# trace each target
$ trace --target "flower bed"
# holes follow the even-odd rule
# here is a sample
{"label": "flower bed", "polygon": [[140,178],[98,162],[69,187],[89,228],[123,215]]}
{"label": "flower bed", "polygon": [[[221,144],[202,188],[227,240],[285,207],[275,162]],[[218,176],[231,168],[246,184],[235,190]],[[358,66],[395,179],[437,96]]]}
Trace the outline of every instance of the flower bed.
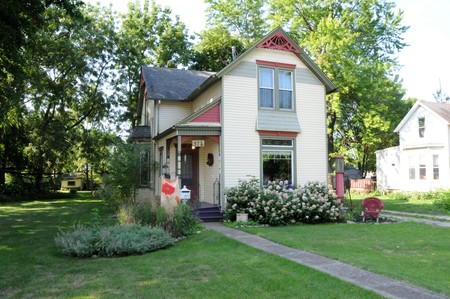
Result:
{"label": "flower bed", "polygon": [[250,219],[258,222],[262,224],[277,225],[284,225],[296,223],[314,223],[337,222],[343,219],[342,204],[328,189],[325,184],[318,182],[310,182],[296,189],[292,189],[287,183],[283,182],[277,184],[271,183],[265,188],[261,188],[258,180],[253,178],[249,180],[240,180],[238,186],[226,189],[227,200],[226,219],[235,220],[237,213],[248,213]]}

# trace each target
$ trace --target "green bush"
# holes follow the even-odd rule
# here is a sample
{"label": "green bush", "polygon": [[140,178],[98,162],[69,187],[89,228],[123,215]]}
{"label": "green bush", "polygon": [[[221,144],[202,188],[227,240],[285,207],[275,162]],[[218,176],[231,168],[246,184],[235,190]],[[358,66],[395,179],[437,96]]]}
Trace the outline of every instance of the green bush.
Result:
{"label": "green bush", "polygon": [[434,193],[433,200],[434,200],[433,204],[440,209],[447,211],[450,211],[450,190],[440,190]]}
{"label": "green bush", "polygon": [[173,237],[180,237],[190,235],[197,229],[199,222],[192,214],[189,206],[182,204],[177,205],[171,214],[167,214],[163,207],[152,208],[150,204],[132,204],[130,203],[120,206],[118,216],[120,224],[137,224],[161,227],[162,228]]}
{"label": "green bush", "polygon": [[248,212],[249,207],[250,209],[249,203],[254,201],[260,196],[261,190],[260,184],[258,179],[252,177],[248,180],[239,180],[238,185],[234,187],[229,188],[225,190],[227,201],[227,208],[225,216],[228,220],[236,220],[236,213],[241,213]]}
{"label": "green bush", "polygon": [[73,231],[59,232],[55,238],[55,244],[63,254],[78,257],[90,257],[95,255],[104,257],[121,256],[141,254],[170,246],[174,244],[174,239],[161,228],[152,228],[150,227],[133,224],[131,225],[121,225],[97,227],[88,227],[80,225],[74,227]]}
{"label": "green bush", "polygon": [[272,183],[259,192],[259,184],[257,180],[250,181],[240,181],[237,187],[231,188],[226,191],[227,197],[227,201],[226,218],[234,221],[236,213],[244,212],[249,214],[249,218],[262,224],[279,225],[284,225],[298,222],[307,223],[312,223],[335,222],[340,221],[344,216],[342,210],[342,204],[328,189],[325,184],[317,182],[310,182],[300,188],[292,189],[286,182],[281,182],[277,184]]}

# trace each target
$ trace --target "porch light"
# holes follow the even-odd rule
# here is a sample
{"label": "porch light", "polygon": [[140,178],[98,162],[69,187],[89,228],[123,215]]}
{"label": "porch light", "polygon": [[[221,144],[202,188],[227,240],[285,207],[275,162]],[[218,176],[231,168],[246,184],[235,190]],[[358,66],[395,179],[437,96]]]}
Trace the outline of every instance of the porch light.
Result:
{"label": "porch light", "polygon": [[194,144],[192,144],[192,150],[196,150],[194,149],[196,148]]}

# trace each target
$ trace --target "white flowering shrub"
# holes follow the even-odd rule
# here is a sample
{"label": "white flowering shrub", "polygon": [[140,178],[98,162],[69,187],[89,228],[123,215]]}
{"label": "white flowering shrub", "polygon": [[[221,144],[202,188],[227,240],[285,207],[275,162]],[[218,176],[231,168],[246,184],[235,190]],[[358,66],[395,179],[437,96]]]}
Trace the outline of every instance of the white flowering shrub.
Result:
{"label": "white flowering shrub", "polygon": [[[239,185],[233,189],[230,197],[227,196],[228,201],[227,218],[231,219],[235,218],[236,213],[245,212],[249,214],[249,218],[262,224],[277,225],[285,225],[299,222],[312,224],[317,223],[336,222],[342,219],[342,203],[328,189],[325,184],[317,182],[310,182],[299,188],[293,189],[285,181],[277,184],[272,183],[262,190],[260,190],[258,180],[254,180],[250,182],[244,181],[240,181]],[[251,187],[251,191],[244,192],[247,187]]]}
{"label": "white flowering shrub", "polygon": [[236,220],[236,213],[248,213],[249,203],[254,201],[260,195],[261,189],[258,179],[252,177],[248,180],[239,180],[238,185],[234,187],[229,188],[225,190],[227,201],[226,218],[230,220]]}

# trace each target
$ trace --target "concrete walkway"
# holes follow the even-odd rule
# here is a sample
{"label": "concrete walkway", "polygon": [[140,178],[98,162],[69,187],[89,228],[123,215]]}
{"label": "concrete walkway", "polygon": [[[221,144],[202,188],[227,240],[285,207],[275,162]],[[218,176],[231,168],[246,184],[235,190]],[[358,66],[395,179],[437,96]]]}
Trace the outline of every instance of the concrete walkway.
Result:
{"label": "concrete walkway", "polygon": [[284,246],[255,235],[250,234],[239,230],[227,227],[219,223],[204,223],[206,228],[219,232],[230,238],[234,239],[257,249],[280,256],[295,262],[318,270],[349,282],[362,288],[367,289],[388,298],[410,298],[421,299],[430,298],[450,299],[449,297],[415,286],[380,275],[328,258],[304,251]]}
{"label": "concrete walkway", "polygon": [[[441,215],[428,215],[424,214],[412,213],[396,211],[387,210],[383,210],[380,215],[383,216],[401,220],[408,221],[413,221],[443,227],[450,227],[450,217]],[[438,220],[432,220],[434,219],[440,219]],[[417,218],[422,217],[424,218]]]}

